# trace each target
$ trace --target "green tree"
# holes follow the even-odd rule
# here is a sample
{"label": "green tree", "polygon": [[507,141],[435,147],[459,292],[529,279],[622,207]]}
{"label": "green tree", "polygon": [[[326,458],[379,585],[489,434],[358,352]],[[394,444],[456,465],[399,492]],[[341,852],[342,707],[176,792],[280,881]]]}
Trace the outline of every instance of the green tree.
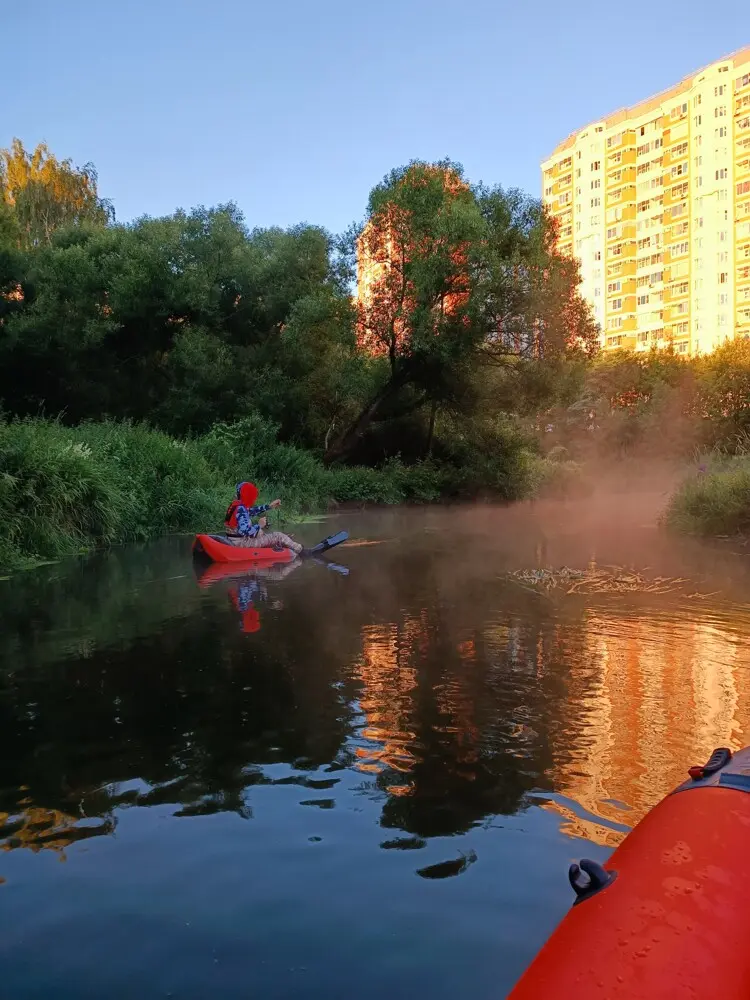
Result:
{"label": "green tree", "polygon": [[328,234],[314,227],[248,232],[235,205],[103,228],[82,225],[58,231],[48,244],[27,252],[23,308],[8,320],[0,346],[3,380],[0,392],[11,412],[62,411],[70,422],[105,415],[151,420],[176,433],[201,432],[217,421],[231,420],[257,410],[279,422],[285,436],[322,449],[328,428],[347,411],[359,368],[348,292],[330,265]]}
{"label": "green tree", "polygon": [[97,189],[97,176],[95,168],[89,163],[77,169],[69,159],[59,161],[42,142],[31,152],[26,150],[21,140],[14,138],[10,149],[0,149],[0,201],[13,208],[16,219],[17,237],[20,246],[30,247],[48,243],[55,231],[64,227],[84,223],[104,225],[114,219],[114,211],[110,202],[100,198]]}
{"label": "green tree", "polygon": [[364,349],[388,359],[383,380],[352,423],[330,445],[325,456],[328,463],[349,456],[370,427],[386,413],[418,409],[426,407],[429,412],[428,443],[432,436],[438,409],[469,412],[476,406],[476,372],[480,366],[500,366],[516,372],[524,362],[550,363],[572,351],[593,351],[597,329],[579,290],[577,265],[555,252],[555,228],[538,203],[515,191],[468,187],[459,166],[447,161],[432,165],[415,163],[391,173],[371,194],[367,221],[352,247],[361,269],[359,336]]}

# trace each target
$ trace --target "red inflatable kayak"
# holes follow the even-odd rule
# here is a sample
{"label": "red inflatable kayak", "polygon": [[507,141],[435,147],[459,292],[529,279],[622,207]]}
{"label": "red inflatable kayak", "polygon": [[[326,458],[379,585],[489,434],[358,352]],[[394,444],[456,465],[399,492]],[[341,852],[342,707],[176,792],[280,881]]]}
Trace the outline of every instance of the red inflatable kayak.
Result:
{"label": "red inflatable kayak", "polygon": [[235,546],[223,536],[216,535],[197,534],[193,546],[194,553],[206,557],[212,561],[222,563],[248,563],[255,562],[270,563],[289,562],[296,557],[290,549],[274,549],[270,547],[255,548],[242,546]]}
{"label": "red inflatable kayak", "polygon": [[704,766],[689,768],[690,779],[655,806],[625,839],[604,867],[585,859],[570,868],[569,879],[578,898],[510,995],[510,1000],[671,1000],[684,997],[694,1000],[737,1000],[750,997],[750,780],[750,747],[733,754],[727,749],[718,749]]}

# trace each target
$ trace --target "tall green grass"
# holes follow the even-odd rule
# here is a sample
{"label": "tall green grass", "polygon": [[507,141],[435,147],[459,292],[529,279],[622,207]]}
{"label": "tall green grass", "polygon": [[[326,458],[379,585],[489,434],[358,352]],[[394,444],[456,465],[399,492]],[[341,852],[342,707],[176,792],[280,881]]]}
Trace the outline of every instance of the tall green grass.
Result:
{"label": "tall green grass", "polygon": [[750,455],[729,456],[716,454],[704,461],[705,470],[683,482],[670,499],[664,517],[665,525],[680,533],[701,536],[723,536],[750,533]]}
{"label": "tall green grass", "polygon": [[0,569],[17,568],[99,547],[165,533],[218,530],[237,481],[251,478],[261,487],[261,499],[283,498],[285,513],[293,515],[321,510],[329,502],[393,503],[437,500],[444,485],[439,470],[428,463],[407,468],[396,460],[381,469],[343,467],[328,470],[307,451],[277,442],[275,426],[253,415],[233,425],[218,425],[207,436],[192,440],[179,440],[145,426],[114,422],[86,423],[72,429],[52,420],[31,419],[0,423]]}

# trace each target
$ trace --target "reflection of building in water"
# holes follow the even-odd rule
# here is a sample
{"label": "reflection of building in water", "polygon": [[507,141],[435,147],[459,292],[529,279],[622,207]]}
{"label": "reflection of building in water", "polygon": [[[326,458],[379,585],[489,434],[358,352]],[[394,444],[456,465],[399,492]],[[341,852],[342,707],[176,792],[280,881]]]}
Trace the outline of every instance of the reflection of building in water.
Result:
{"label": "reflection of building in water", "polygon": [[554,785],[560,794],[578,803],[591,817],[583,819],[556,803],[548,804],[565,815],[567,832],[612,845],[624,836],[602,827],[597,818],[632,826],[659,800],[686,777],[687,766],[704,761],[714,748],[723,744],[736,749],[750,736],[750,705],[738,699],[737,672],[750,666],[749,650],[738,644],[738,638],[713,622],[657,617],[619,618],[590,611],[584,625],[584,657],[568,664],[570,675],[567,710],[557,732],[551,731]]}
{"label": "reflection of building in water", "polygon": [[[360,735],[364,742],[356,747],[357,767],[361,771],[378,774],[387,769],[408,774],[415,764],[414,750],[416,737],[412,729],[414,718],[414,700],[417,683],[417,670],[410,662],[410,648],[422,632],[420,619],[408,616],[401,623],[366,626],[363,630],[363,654],[358,671],[364,687],[359,702],[367,721]],[[395,794],[407,794],[409,785],[398,785],[388,790]]]}
{"label": "reflection of building in water", "polygon": [[[406,774],[412,772],[419,760],[416,730],[424,721],[417,721],[417,693],[419,670],[423,671],[429,705],[422,705],[420,715],[432,717],[431,733],[450,737],[450,764],[463,765],[470,764],[479,758],[481,732],[476,720],[476,698],[471,686],[471,671],[466,669],[476,662],[476,649],[472,639],[455,644],[450,662],[440,662],[440,669],[433,673],[429,668],[431,641],[436,643],[435,624],[427,621],[427,612],[422,611],[419,616],[406,617],[402,623],[367,626],[363,631],[363,653],[359,673],[364,686],[359,705],[368,720],[360,735],[367,743],[357,747],[358,769],[373,773],[389,769]],[[393,794],[405,794],[404,785],[388,788]]]}

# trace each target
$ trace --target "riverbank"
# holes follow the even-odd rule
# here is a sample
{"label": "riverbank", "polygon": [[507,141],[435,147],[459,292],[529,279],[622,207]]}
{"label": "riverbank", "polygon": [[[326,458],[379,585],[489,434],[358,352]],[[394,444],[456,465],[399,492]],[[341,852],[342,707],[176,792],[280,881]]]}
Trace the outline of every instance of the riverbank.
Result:
{"label": "riverbank", "polygon": [[71,428],[54,421],[35,419],[0,424],[0,569],[18,569],[95,548],[175,532],[218,530],[237,481],[253,477],[261,487],[261,501],[283,497],[285,517],[319,511],[332,501],[386,503],[435,500],[439,496],[438,473],[427,464],[408,469],[396,461],[379,470],[363,468],[326,469],[306,451],[276,442],[272,427],[252,418],[230,426],[220,425],[200,438],[181,440],[145,426],[113,422],[87,423]]}
{"label": "riverbank", "polygon": [[731,456],[716,455],[706,459],[695,474],[682,482],[673,494],[666,509],[664,521],[668,527],[680,533],[706,537],[730,536],[750,533],[750,455],[742,454]]}
{"label": "riverbank", "polygon": [[[72,428],[55,421],[36,418],[0,424],[0,571],[19,569],[97,548],[171,533],[219,530],[237,481],[250,478],[261,486],[261,503],[281,496],[283,517],[289,519],[324,510],[333,503],[381,504],[422,503],[476,496],[475,470],[443,466],[427,461],[408,466],[395,459],[378,468],[343,466],[326,468],[310,451],[279,442],[273,425],[253,415],[233,424],[220,424],[203,436],[182,440],[146,426],[120,422],[88,422]],[[495,477],[489,492],[495,499],[510,500],[567,489],[578,473],[572,463],[553,463],[521,448],[495,456]]]}

